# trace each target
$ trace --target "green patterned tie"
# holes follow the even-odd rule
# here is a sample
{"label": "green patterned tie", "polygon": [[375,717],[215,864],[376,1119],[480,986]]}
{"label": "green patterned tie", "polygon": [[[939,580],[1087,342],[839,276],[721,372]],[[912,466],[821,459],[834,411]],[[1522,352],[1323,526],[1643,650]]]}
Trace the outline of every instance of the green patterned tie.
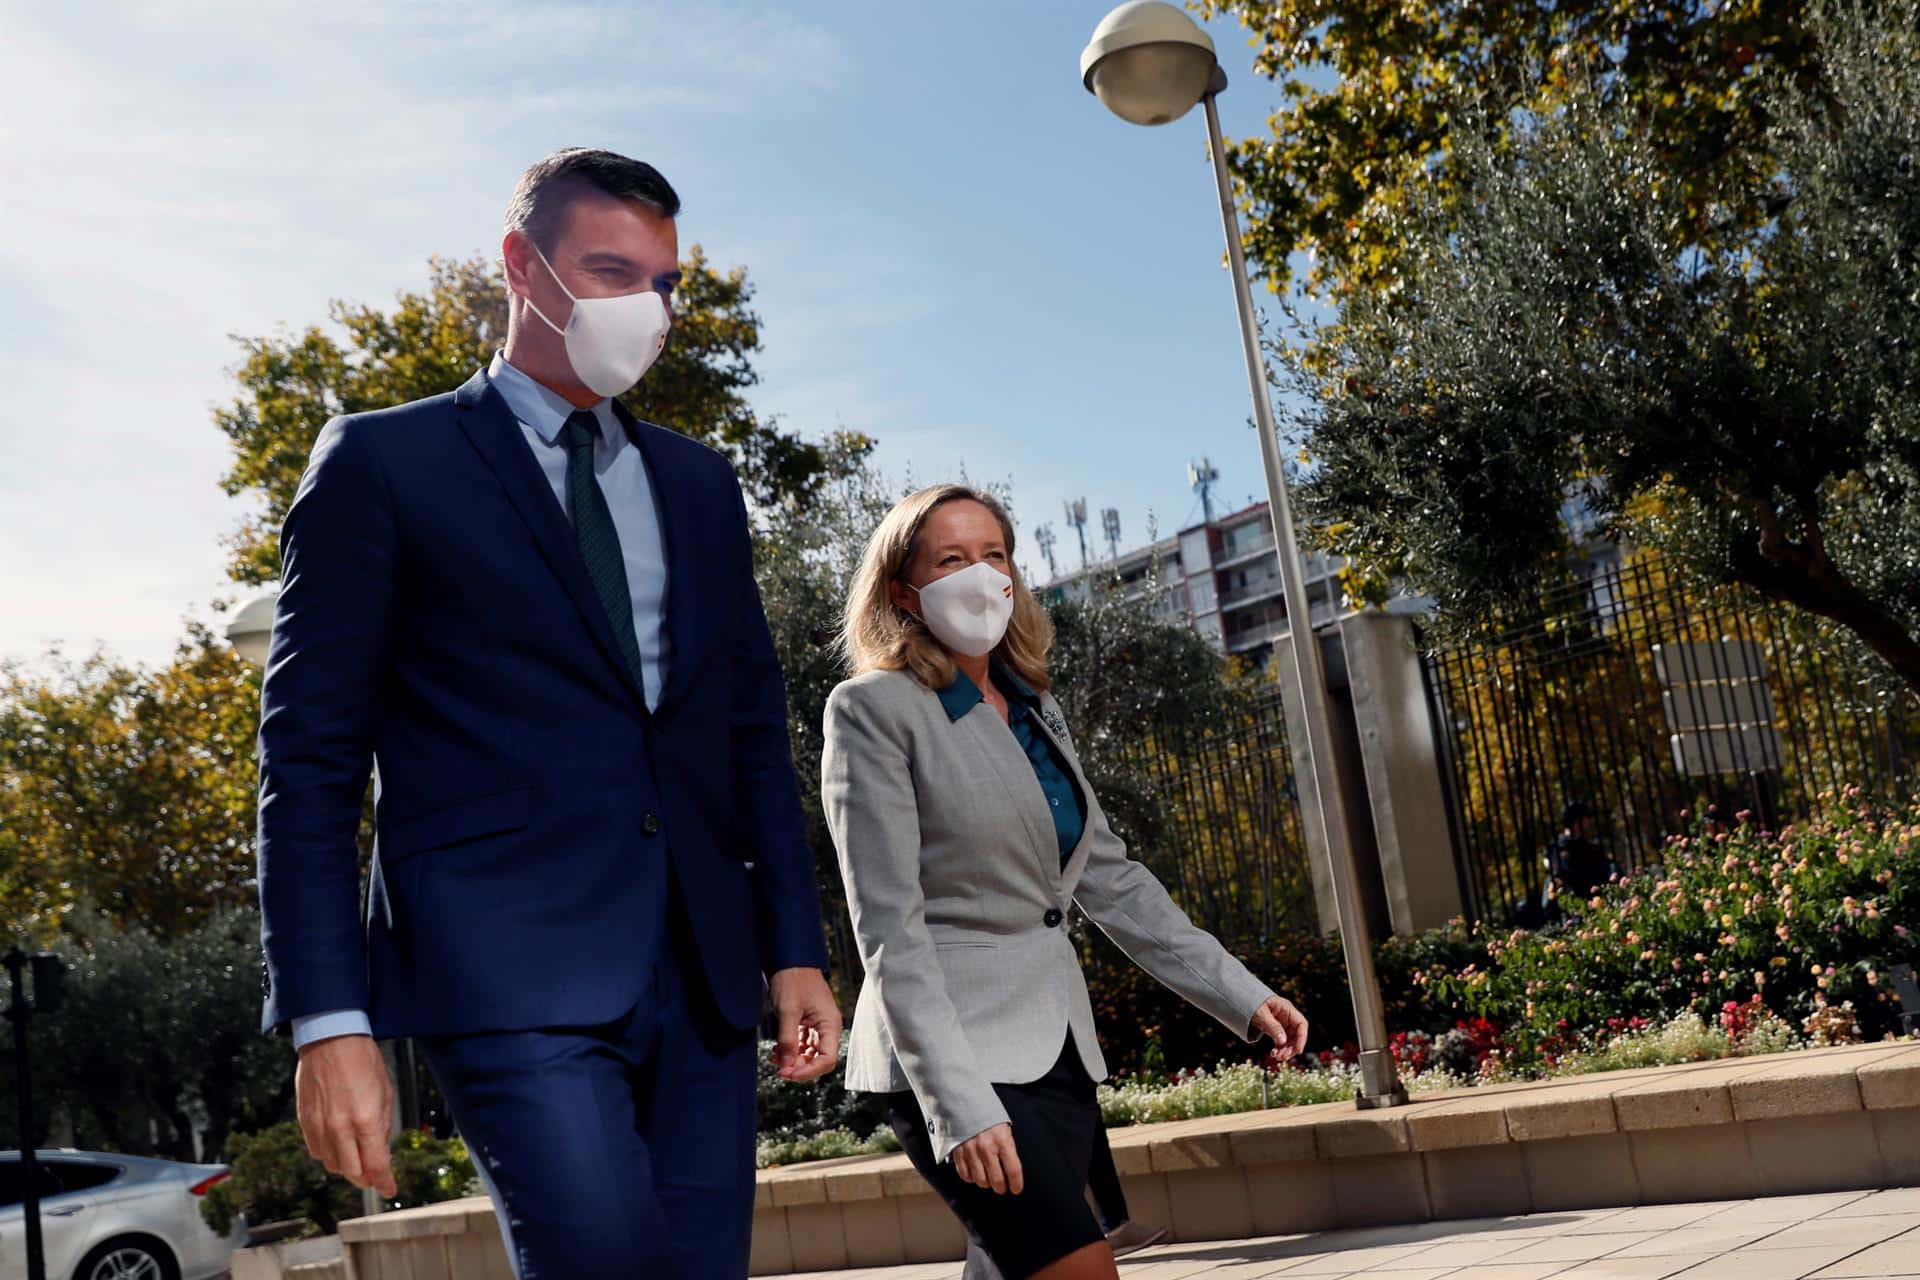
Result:
{"label": "green patterned tie", "polygon": [[594,470],[594,444],[600,429],[594,413],[580,409],[569,416],[563,429],[568,452],[567,485],[576,542],[597,595],[602,603],[622,654],[644,695],[646,685],[638,646],[622,551],[612,516]]}

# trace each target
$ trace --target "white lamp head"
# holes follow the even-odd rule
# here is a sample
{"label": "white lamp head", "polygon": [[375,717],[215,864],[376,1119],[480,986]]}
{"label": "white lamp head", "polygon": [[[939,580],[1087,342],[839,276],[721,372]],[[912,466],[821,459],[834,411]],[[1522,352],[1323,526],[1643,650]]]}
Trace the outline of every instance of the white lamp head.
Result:
{"label": "white lamp head", "polygon": [[1097,26],[1079,61],[1084,84],[1113,112],[1132,124],[1161,125],[1180,118],[1205,96],[1217,65],[1211,39],[1184,10],[1160,0],[1132,0],[1113,9]]}
{"label": "white lamp head", "polygon": [[277,587],[249,600],[236,611],[225,632],[228,641],[243,660],[257,667],[265,667],[269,652],[278,591]]}

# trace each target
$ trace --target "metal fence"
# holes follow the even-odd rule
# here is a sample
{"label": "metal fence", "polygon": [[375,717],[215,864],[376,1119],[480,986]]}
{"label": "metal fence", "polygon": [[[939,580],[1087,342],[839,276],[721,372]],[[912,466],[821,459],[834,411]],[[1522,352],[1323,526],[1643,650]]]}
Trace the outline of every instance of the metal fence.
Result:
{"label": "metal fence", "polygon": [[1136,852],[1149,864],[1196,923],[1230,942],[1265,939],[1286,928],[1314,929],[1313,889],[1278,688],[1262,691],[1239,713],[1202,726],[1157,727],[1108,749],[1105,762],[1144,784],[1155,830]]}
{"label": "metal fence", "polygon": [[[1728,816],[1753,804],[1756,782],[1782,821],[1808,814],[1823,792],[1852,784],[1886,797],[1912,792],[1920,766],[1920,698],[1869,677],[1871,658],[1823,618],[1733,592],[1703,594],[1681,583],[1657,557],[1645,556],[1597,572],[1589,580],[1534,597],[1525,622],[1482,643],[1425,649],[1424,667],[1450,793],[1454,842],[1471,915],[1504,920],[1541,882],[1545,849],[1557,833],[1560,808],[1569,800],[1585,801],[1598,817],[1598,837],[1624,868],[1642,864],[1709,803]],[[1690,778],[1674,762],[1653,653],[1656,644],[1726,640],[1753,642],[1764,659],[1780,765],[1754,778],[1736,770],[1765,761],[1732,761],[1727,775]]]}

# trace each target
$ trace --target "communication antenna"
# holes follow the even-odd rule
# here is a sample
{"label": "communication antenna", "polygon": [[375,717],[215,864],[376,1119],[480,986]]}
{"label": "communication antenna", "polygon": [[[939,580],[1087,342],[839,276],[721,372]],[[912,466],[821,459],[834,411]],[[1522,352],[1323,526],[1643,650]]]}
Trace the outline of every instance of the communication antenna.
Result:
{"label": "communication antenna", "polygon": [[1056,543],[1056,538],[1050,524],[1042,524],[1035,529],[1035,539],[1048,565],[1050,578],[1058,576],[1054,550]]}
{"label": "communication antenna", "polygon": [[1110,559],[1118,560],[1118,545],[1121,534],[1120,514],[1116,508],[1107,508],[1102,511],[1102,524],[1104,534],[1109,546]]}
{"label": "communication antenna", "polygon": [[1220,474],[1204,456],[1198,463],[1189,465],[1188,476],[1191,489],[1198,492],[1202,506],[1204,521],[1209,524],[1213,523],[1212,488],[1219,480]]}
{"label": "communication antenna", "polygon": [[1086,500],[1082,498],[1064,501],[1065,522],[1076,530],[1079,540],[1083,570],[1090,568],[1090,564],[1085,533],[1087,514]]}

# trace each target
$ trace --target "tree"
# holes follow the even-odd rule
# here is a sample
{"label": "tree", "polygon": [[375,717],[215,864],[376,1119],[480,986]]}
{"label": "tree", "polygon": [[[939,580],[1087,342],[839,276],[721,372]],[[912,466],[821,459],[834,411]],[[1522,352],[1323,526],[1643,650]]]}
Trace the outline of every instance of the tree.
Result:
{"label": "tree", "polygon": [[152,674],[97,655],[75,663],[56,653],[42,664],[0,664],[0,908],[14,928],[43,941],[52,939],[69,913],[91,906],[109,921],[169,935],[191,928],[213,907],[252,901],[254,872],[253,791],[258,675],[202,626],[193,626],[169,666]]}
{"label": "tree", "polygon": [[[122,928],[105,919],[81,917],[55,947],[70,963],[67,1004],[54,1016],[36,1021],[35,1092],[47,1124],[59,1113],[71,1120],[77,1143],[109,1150],[194,1160],[196,1130],[208,1153],[221,1152],[230,1131],[257,1129],[285,1117],[292,1100],[292,1058],[284,1044],[259,1034],[258,916],[251,907],[228,906],[206,911],[194,926],[165,936],[138,926]],[[11,1109],[0,1121],[0,1145],[17,1145]],[[0,1076],[12,1078],[11,1043],[0,1047]]]}
{"label": "tree", "polygon": [[1817,51],[1801,0],[1413,0],[1193,0],[1205,16],[1232,15],[1252,33],[1256,72],[1279,82],[1282,103],[1270,116],[1270,134],[1234,143],[1230,160],[1249,219],[1245,235],[1249,257],[1277,289],[1291,278],[1290,254],[1310,254],[1309,285],[1341,294],[1387,282],[1401,247],[1395,218],[1415,192],[1450,182],[1449,157],[1469,103],[1486,119],[1549,111],[1592,83],[1607,101],[1632,103],[1644,113],[1675,187],[1675,203],[1695,218],[1733,198],[1748,214],[1754,209],[1736,193],[1753,190],[1766,176],[1767,105],[1750,87],[1765,69],[1810,75]]}
{"label": "tree", "polygon": [[[213,416],[234,447],[234,464],[221,483],[228,494],[258,497],[263,507],[233,535],[231,572],[238,581],[262,584],[278,577],[278,528],[300,480],[313,439],[331,416],[385,407],[449,391],[460,385],[505,342],[507,293],[500,269],[480,259],[435,259],[425,293],[402,292],[393,311],[335,300],[328,311],[336,332],[317,326],[264,338],[236,337],[244,356],[235,373],[241,394]],[[735,462],[751,495],[762,504],[808,496],[831,467],[831,447],[810,443],[754,412],[744,395],[759,380],[751,359],[761,348],[759,318],[750,308],[753,292],[743,267],[721,273],[696,245],[684,262],[671,339],[648,375],[621,400],[637,415],[719,448]]]}
{"label": "tree", "polygon": [[1487,120],[1452,131],[1453,190],[1417,188],[1387,225],[1401,246],[1389,285],[1346,297],[1337,323],[1315,334],[1322,361],[1295,358],[1291,376],[1311,400],[1301,415],[1320,469],[1303,496],[1310,513],[1340,528],[1343,551],[1403,570],[1436,599],[1444,627],[1492,624],[1567,550],[1560,506],[1577,489],[1611,531],[1670,551],[1703,582],[1737,585],[1840,622],[1910,689],[1920,689],[1920,188],[1920,39],[1913,0],[1873,7],[1831,6],[1815,15],[1824,71],[1814,84],[1777,67],[1748,86],[1766,119],[1766,221],[1741,231],[1735,210],[1706,238],[1653,124],[1594,85],[1570,91],[1563,106],[1527,121]]}

